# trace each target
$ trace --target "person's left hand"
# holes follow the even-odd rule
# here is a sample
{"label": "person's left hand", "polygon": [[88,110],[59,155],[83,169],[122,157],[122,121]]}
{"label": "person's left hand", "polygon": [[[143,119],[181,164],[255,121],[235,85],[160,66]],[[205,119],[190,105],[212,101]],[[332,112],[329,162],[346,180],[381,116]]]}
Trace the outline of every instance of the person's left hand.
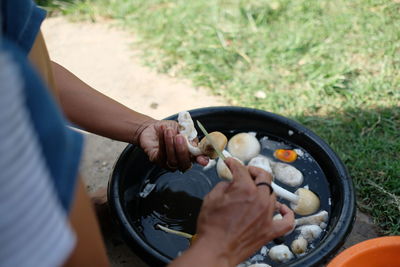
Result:
{"label": "person's left hand", "polygon": [[179,134],[179,126],[176,121],[164,120],[159,121],[155,120],[147,124],[140,134],[138,141],[139,146],[145,151],[151,161],[156,163],[165,168],[173,171],[177,170],[184,171],[190,168],[194,159],[200,164],[205,166],[208,162],[208,158],[204,156],[199,156],[195,159],[189,152],[187,142],[184,136]]}

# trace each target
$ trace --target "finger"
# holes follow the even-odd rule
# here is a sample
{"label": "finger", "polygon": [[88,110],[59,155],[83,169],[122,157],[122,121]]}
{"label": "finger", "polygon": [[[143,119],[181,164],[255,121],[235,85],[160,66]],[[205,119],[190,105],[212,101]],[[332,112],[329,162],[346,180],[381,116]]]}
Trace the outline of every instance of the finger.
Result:
{"label": "finger", "polygon": [[248,169],[250,174],[254,180],[255,184],[257,187],[257,191],[261,198],[262,197],[266,197],[271,194],[273,193],[273,191],[270,185],[271,183],[272,178],[270,174],[262,169],[257,167],[250,166]]}
{"label": "finger", "polygon": [[203,166],[206,166],[208,163],[209,162],[209,158],[205,156],[201,155],[196,157],[196,162]]}
{"label": "finger", "polygon": [[221,181],[208,193],[206,197],[211,200],[212,199],[214,199],[224,194],[227,188],[230,184],[230,183],[231,182]]}
{"label": "finger", "polygon": [[187,147],[185,137],[181,135],[177,135],[176,137],[175,135],[175,149],[176,155],[178,162],[178,169],[182,171],[184,171],[190,168],[191,167],[190,154]]}
{"label": "finger", "polygon": [[158,160],[159,158],[161,164],[166,165],[166,153],[165,146],[166,148],[165,142],[165,138],[164,134],[165,130],[165,126],[163,125],[160,126],[160,131],[158,131],[159,146],[158,153]]}
{"label": "finger", "polygon": [[282,216],[283,216],[281,220],[277,220],[272,222],[272,227],[274,235],[274,237],[277,237],[285,235],[285,234],[293,229],[294,225],[294,215],[293,211],[288,208],[287,206],[282,204],[281,207]]}
{"label": "finger", "polygon": [[255,184],[262,182],[266,182],[270,184],[272,180],[272,175],[264,170],[260,168],[252,166],[250,166],[248,167],[249,171],[250,175],[251,175],[255,182]]}
{"label": "finger", "polygon": [[167,165],[171,168],[176,168],[178,164],[176,157],[174,141],[174,133],[172,129],[168,128],[164,131],[165,150],[166,148],[167,161],[166,159]]}
{"label": "finger", "polygon": [[248,169],[237,160],[233,158],[229,157],[231,158],[228,158],[224,161],[227,166],[231,172],[233,177],[233,182],[255,186],[254,182],[251,177],[248,171]]}
{"label": "finger", "polygon": [[293,214],[293,211],[286,205],[282,203],[280,203],[279,208],[279,212],[282,216],[286,216],[285,215],[292,212]]}

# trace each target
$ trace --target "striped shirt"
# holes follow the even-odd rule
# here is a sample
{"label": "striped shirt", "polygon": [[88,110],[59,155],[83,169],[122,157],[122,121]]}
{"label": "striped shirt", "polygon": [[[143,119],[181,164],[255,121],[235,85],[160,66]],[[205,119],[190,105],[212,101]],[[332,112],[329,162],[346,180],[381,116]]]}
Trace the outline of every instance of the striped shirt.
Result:
{"label": "striped shirt", "polygon": [[15,267],[44,266],[61,266],[73,249],[75,242],[75,237],[68,222],[68,217],[60,202],[50,175],[51,175],[43,156],[39,141],[26,106],[23,90],[23,80],[16,62],[5,52],[0,49],[0,266]]}

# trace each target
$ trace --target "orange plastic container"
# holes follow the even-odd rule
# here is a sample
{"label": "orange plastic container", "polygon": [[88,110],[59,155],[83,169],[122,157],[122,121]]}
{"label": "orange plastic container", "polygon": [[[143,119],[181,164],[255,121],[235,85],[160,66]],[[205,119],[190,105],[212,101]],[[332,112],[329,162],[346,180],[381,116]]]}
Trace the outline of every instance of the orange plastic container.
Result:
{"label": "orange plastic container", "polygon": [[328,265],[328,267],[395,267],[400,266],[400,236],[390,236],[386,237],[382,237],[369,240],[362,242],[351,247],[347,249],[334,258]]}

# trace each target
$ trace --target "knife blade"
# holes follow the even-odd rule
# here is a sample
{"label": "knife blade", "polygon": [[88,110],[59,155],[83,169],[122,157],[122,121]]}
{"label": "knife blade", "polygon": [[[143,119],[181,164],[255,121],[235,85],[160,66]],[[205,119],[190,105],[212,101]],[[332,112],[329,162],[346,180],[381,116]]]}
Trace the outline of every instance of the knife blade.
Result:
{"label": "knife blade", "polygon": [[227,159],[226,158],[221,151],[217,148],[212,139],[209,135],[209,134],[202,124],[197,120],[198,121],[196,121],[200,129],[212,146],[213,148],[221,159],[223,160]]}

